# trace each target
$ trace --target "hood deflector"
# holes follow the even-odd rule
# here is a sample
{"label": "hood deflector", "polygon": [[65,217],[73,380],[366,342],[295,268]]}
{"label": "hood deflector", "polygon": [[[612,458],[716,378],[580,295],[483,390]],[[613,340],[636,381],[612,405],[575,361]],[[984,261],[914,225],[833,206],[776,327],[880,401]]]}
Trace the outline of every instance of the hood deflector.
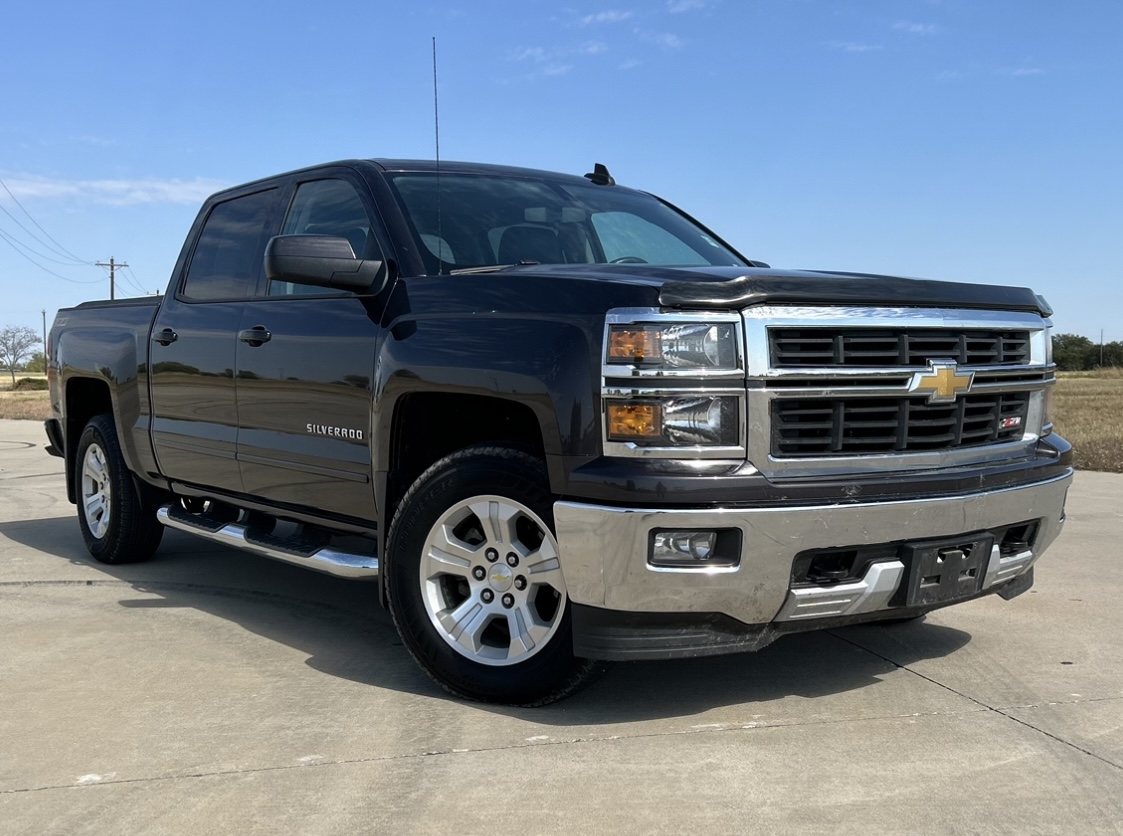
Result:
{"label": "hood deflector", "polygon": [[669,281],[663,284],[659,295],[660,304],[666,307],[697,308],[740,308],[765,304],[821,305],[825,304],[984,309],[1032,312],[1048,316],[1035,295],[1029,288],[989,285],[983,285],[856,274],[818,272],[814,273],[747,275],[724,281]]}

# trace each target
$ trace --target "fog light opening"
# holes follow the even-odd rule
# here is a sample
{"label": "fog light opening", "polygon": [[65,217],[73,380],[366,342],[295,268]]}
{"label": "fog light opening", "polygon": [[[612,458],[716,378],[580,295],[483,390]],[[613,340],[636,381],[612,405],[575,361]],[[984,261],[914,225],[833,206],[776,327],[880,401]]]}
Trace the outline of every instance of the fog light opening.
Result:
{"label": "fog light opening", "polygon": [[706,570],[711,569],[726,569],[738,567],[740,558],[740,529],[735,529],[691,530],[656,530],[651,533],[648,562],[653,568],[688,569]]}

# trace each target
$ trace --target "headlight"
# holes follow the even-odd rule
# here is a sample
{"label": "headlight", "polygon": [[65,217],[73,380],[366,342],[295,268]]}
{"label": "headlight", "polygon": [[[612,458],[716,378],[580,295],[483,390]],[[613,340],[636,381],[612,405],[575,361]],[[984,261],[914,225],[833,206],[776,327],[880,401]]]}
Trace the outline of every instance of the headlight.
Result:
{"label": "headlight", "polygon": [[676,459],[744,459],[746,443],[746,364],[742,316],[735,311],[676,311],[654,308],[617,308],[606,312],[601,371],[602,434],[604,455]]}
{"label": "headlight", "polygon": [[738,397],[691,395],[681,397],[671,397],[613,400],[606,403],[606,435],[608,441],[628,443],[646,447],[706,446],[721,447],[739,447]]}
{"label": "headlight", "polygon": [[605,360],[609,366],[632,366],[643,369],[736,371],[739,367],[737,331],[733,323],[701,323],[680,322],[653,324],[622,324],[609,326]]}

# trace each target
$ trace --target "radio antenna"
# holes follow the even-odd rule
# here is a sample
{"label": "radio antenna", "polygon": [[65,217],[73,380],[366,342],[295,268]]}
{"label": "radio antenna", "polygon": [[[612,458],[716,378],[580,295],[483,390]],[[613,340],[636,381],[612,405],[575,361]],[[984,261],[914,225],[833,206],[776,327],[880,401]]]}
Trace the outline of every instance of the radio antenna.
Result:
{"label": "radio antenna", "polygon": [[443,273],[443,257],[444,243],[442,225],[440,163],[438,88],[437,81],[437,47],[435,35],[432,39],[433,82],[434,114],[435,148],[436,176],[437,180],[437,229],[438,233],[437,240],[438,274]]}

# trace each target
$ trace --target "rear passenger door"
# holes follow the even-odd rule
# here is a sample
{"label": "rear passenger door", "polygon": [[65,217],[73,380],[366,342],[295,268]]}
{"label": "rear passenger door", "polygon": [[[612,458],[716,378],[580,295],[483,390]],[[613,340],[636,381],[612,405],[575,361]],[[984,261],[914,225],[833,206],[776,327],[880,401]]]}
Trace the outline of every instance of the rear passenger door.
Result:
{"label": "rear passenger door", "polygon": [[162,303],[152,331],[150,353],[151,434],[161,474],[173,480],[237,493],[242,489],[236,453],[238,419],[235,386],[237,334],[246,302],[252,297],[262,275],[264,247],[279,222],[281,189],[257,187],[217,202],[210,209],[184,267],[180,282]]}
{"label": "rear passenger door", "polygon": [[[237,349],[238,457],[245,491],[276,504],[309,508],[361,520],[373,520],[375,509],[371,461],[372,384],[382,305],[380,297],[281,282],[268,282],[261,295],[244,306]],[[347,169],[330,169],[296,182],[280,234],[319,234],[346,237],[357,257],[385,260],[385,240],[366,184]]]}

